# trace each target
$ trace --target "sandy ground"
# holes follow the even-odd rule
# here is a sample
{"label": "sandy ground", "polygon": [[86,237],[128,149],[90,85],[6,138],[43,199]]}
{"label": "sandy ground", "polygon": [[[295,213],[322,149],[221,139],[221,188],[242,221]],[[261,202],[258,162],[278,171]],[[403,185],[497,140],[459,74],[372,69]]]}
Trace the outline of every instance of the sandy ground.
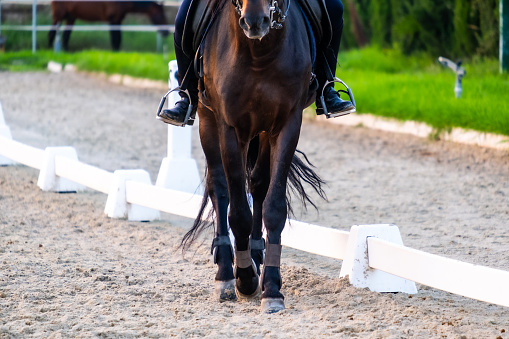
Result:
{"label": "sandy ground", "polygon": [[[160,221],[141,223],[109,219],[103,213],[106,195],[89,190],[78,194],[59,194],[41,191],[36,187],[38,171],[22,166],[0,167],[0,338],[54,338],[95,337],[110,338],[151,337],[344,338],[509,338],[509,309],[469,299],[419,285],[417,295],[375,293],[350,286],[346,280],[337,278],[342,262],[284,248],[282,269],[287,310],[274,315],[259,314],[259,301],[219,303],[212,297],[214,268],[209,251],[210,237],[183,255],[177,246],[190,221],[164,213]],[[393,223],[399,225],[405,245],[439,255],[509,271],[509,180],[509,156],[507,152],[422,139],[361,128],[333,126],[329,124],[305,121],[299,148],[305,151],[327,182],[328,202],[320,202],[319,212],[297,208],[297,219],[346,230],[355,224]],[[153,118],[162,90],[134,89],[112,84],[96,77],[81,74],[4,73],[0,74],[0,102],[14,139],[37,147],[73,145],[82,161],[111,171],[123,168],[142,168],[148,170],[154,182],[162,159],[166,154],[166,126]],[[203,169],[203,156],[197,142],[192,152]]]}

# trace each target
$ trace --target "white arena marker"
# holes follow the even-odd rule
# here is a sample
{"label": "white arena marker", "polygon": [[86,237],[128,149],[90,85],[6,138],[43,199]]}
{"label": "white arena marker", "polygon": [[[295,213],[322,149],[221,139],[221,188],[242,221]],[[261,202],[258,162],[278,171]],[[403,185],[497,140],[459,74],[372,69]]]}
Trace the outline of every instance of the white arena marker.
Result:
{"label": "white arena marker", "polygon": [[55,166],[55,156],[62,156],[77,160],[78,158],[75,148],[71,147],[47,147],[44,152],[44,156],[39,175],[37,185],[44,191],[61,192],[59,193],[83,191],[85,187],[70,180],[57,176]]}
{"label": "white arena marker", "polygon": [[376,269],[370,268],[368,260],[368,250],[367,241],[368,237],[374,237],[389,241],[399,245],[403,245],[398,226],[384,224],[382,225],[356,225],[351,228],[347,246],[347,249],[340,273],[340,277],[348,276],[351,284],[356,287],[363,288],[368,288],[372,291],[379,292],[402,292],[412,294],[418,293],[415,283],[397,276]]}
{"label": "white arena marker", "polygon": [[126,181],[136,181],[151,185],[150,175],[147,171],[139,169],[140,170],[116,170],[113,174],[113,178],[106,203],[105,212],[110,218],[126,218],[131,221],[150,221],[160,219],[160,212],[154,209],[145,207],[139,205],[128,203],[126,197]]}

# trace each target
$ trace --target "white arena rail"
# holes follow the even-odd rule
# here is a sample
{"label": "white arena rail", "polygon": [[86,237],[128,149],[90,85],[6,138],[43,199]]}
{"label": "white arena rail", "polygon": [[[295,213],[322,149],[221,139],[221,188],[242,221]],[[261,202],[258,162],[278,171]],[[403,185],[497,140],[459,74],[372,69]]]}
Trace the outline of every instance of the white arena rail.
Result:
{"label": "white arena rail", "polygon": [[1,153],[4,157],[8,158],[32,168],[41,169],[42,164],[44,157],[44,150],[43,150],[14,141],[0,135],[0,147]]}
{"label": "white arena rail", "polygon": [[[126,181],[126,200],[130,203],[137,204],[144,207],[153,208],[168,213],[190,218],[195,218],[202,204],[202,197],[193,194],[146,184],[134,181]],[[207,208],[208,209],[212,208],[210,202]],[[205,211],[204,216],[208,216],[208,211]]]}
{"label": "white arena rail", "polygon": [[[393,225],[355,225],[347,232],[288,219],[282,235],[282,245],[326,257],[343,260],[340,276],[347,277],[352,285],[362,288],[368,287],[371,291],[417,293],[415,282],[452,293],[503,306],[509,307],[509,294],[506,289],[509,284],[509,272],[471,264],[430,254],[403,246],[399,228]],[[41,150],[13,140],[4,121],[2,107],[0,103],[0,165],[10,165],[14,161],[40,170],[38,184],[45,191],[79,191],[83,185],[108,195],[105,212],[109,217],[148,221],[159,218],[159,211],[194,219],[202,203],[202,195],[167,188],[160,185],[152,185],[148,172],[141,170],[118,170],[112,173],[78,161],[75,151],[72,147],[51,147]],[[211,203],[203,215],[207,218]]]}
{"label": "white arena rail", "polygon": [[485,267],[438,256],[399,245],[369,236],[367,240],[369,266],[431,287],[478,300],[509,307],[509,295],[507,291],[509,284],[509,272]]}
{"label": "white arena rail", "polygon": [[86,164],[74,159],[60,156],[55,156],[55,175],[68,179],[76,183],[81,184],[94,190],[107,194],[109,194],[113,177],[113,173],[91,165]]}

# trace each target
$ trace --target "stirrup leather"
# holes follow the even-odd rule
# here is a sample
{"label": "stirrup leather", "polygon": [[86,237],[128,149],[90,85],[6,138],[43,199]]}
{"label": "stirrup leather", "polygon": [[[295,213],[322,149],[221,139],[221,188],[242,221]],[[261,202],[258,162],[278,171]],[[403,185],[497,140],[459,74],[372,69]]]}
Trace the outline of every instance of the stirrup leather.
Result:
{"label": "stirrup leather", "polygon": [[[356,112],[356,105],[354,97],[352,92],[350,88],[340,79],[334,76],[333,80],[327,80],[324,85],[322,91],[320,98],[321,103],[324,114],[325,115],[327,119],[336,117]],[[346,92],[345,90],[340,90],[336,91],[337,93],[341,92],[346,94],[349,96],[350,100],[354,107],[352,110],[345,112],[340,112],[339,114],[329,113],[325,104],[324,92],[328,85],[336,83],[336,82],[341,84],[346,88]]]}
{"label": "stirrup leather", "polygon": [[[169,124],[181,127],[183,127],[194,122],[194,117],[190,117],[193,110],[193,106],[192,102],[191,97],[188,90],[182,90],[180,85],[175,88],[168,91],[162,98],[158,107],[156,115],[157,119]],[[165,119],[160,116],[160,114],[163,109],[164,104],[166,100],[170,93],[175,91],[182,92],[188,97],[190,103],[189,104],[184,121],[180,123],[181,122],[176,122],[172,120]]]}

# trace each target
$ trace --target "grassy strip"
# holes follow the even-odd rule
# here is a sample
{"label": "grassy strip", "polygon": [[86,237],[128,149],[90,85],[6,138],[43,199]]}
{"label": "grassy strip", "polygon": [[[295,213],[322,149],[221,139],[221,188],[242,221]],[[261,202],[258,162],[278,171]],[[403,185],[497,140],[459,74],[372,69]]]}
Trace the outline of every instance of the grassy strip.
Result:
{"label": "grassy strip", "polygon": [[498,60],[476,60],[466,63],[467,74],[463,81],[463,97],[457,100],[454,95],[455,74],[450,70],[444,68],[436,62],[425,56],[410,57],[404,56],[394,50],[384,51],[373,49],[367,49],[359,51],[351,51],[340,56],[341,67],[337,74],[353,89],[359,113],[365,112],[398,119],[424,122],[439,130],[447,130],[455,126],[485,132],[509,135],[509,75],[498,75]]}
{"label": "grassy strip", "polygon": [[164,57],[160,54],[131,52],[118,53],[93,50],[75,53],[54,53],[51,51],[40,51],[34,54],[29,51],[15,52],[0,54],[0,70],[18,71],[45,70],[49,61],[54,61],[63,64],[73,64],[79,69],[85,71],[103,72],[107,74],[126,74],[135,77],[167,81],[168,79],[168,62],[176,57],[171,52],[168,56]]}
{"label": "grassy strip", "polygon": [[[466,64],[467,74],[463,81],[463,98],[455,99],[453,90],[455,79],[454,74],[426,56],[404,56],[394,50],[383,51],[373,48],[361,49],[340,54],[341,66],[338,70],[338,74],[354,91],[359,113],[368,113],[405,120],[413,120],[427,123],[439,130],[446,130],[453,127],[461,127],[486,132],[509,135],[509,75],[498,75],[498,62],[494,60],[474,60]],[[92,50],[75,53],[63,53],[55,54],[49,51],[42,51],[35,54],[28,52],[17,52],[0,54],[0,69],[15,71],[39,69],[45,69],[48,61],[52,60],[62,63],[72,63],[82,70],[103,72],[109,74],[120,73],[142,78],[167,81],[168,77],[167,68],[168,61],[175,58],[173,52],[166,58],[159,54],[147,53],[116,53]]]}

